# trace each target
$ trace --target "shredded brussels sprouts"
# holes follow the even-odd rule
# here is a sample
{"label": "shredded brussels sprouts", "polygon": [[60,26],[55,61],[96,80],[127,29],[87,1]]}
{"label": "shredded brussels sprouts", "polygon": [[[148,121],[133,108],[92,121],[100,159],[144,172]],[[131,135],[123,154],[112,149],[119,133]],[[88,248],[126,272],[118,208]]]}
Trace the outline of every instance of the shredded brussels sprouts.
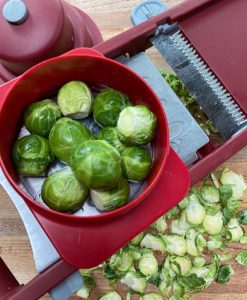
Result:
{"label": "shredded brussels sprouts", "polygon": [[161,251],[159,252],[164,253],[165,251],[165,245],[162,239],[161,238],[148,233],[145,236],[141,242],[141,247],[146,247],[144,248],[152,249],[154,251]]}

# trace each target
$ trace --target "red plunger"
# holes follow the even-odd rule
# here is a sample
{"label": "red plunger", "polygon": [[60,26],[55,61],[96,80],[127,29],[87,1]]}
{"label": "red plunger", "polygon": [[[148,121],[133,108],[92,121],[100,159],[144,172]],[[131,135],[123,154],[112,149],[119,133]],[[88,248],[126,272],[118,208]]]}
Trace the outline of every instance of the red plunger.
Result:
{"label": "red plunger", "polygon": [[0,0],[0,84],[8,81],[21,74],[32,66],[48,58],[56,56],[78,47],[91,47],[102,41],[102,37],[98,28],[89,16],[82,11],[62,0],[27,0],[23,1],[19,0]]}

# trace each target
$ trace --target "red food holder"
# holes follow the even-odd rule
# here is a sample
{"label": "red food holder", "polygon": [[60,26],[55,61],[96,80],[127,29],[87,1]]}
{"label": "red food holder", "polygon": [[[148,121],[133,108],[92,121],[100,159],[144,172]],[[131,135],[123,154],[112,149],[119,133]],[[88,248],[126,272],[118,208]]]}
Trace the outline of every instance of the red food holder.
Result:
{"label": "red food holder", "polygon": [[[47,211],[41,209],[22,194],[35,216],[61,255],[63,259],[36,277],[25,286],[20,286],[4,264],[0,260],[0,283],[0,294],[4,295],[2,299],[36,299],[52,288],[76,270],[72,265],[77,265],[78,258],[74,256],[74,251],[64,247],[63,243],[65,237],[64,233],[70,228],[73,232],[72,237],[66,233],[66,242],[73,246],[78,242],[87,255],[80,259],[80,265],[87,267],[95,265],[105,259],[122,246],[130,239],[179,202],[187,192],[189,184],[194,184],[237,152],[247,144],[247,130],[245,129],[217,147],[210,143],[198,151],[199,159],[188,170],[172,149],[166,144],[165,153],[160,174],[155,176],[156,180],[149,193],[129,209],[124,208],[115,214],[103,217],[97,221],[91,220],[79,221],[71,219],[71,223],[65,225],[63,217],[58,214],[50,218]],[[210,10],[211,15],[215,5],[230,5],[228,0],[220,0],[216,1],[208,0],[191,0],[175,7],[166,12],[143,23],[109,40],[98,45],[94,48],[104,56],[112,59],[127,53],[131,56],[147,49],[151,46],[149,38],[155,35],[158,27],[164,24],[170,24],[177,23],[186,36],[192,39],[195,45],[200,34],[195,30],[191,32],[191,24],[187,21],[199,16],[201,12]],[[9,165],[5,170],[5,174],[19,192],[9,158],[0,154],[2,161],[2,166]],[[3,102],[16,84],[14,80],[0,87],[1,98]],[[207,56],[207,47],[200,48],[200,53],[210,67],[214,68],[214,62],[210,63],[210,56]],[[80,244],[82,236],[93,241],[88,249],[86,244]],[[85,50],[81,49],[67,55],[79,58]],[[104,247],[101,252],[94,247],[104,238]],[[242,10],[244,3],[240,0],[235,0],[235,6]],[[236,99],[246,115],[246,104]],[[13,133],[6,145],[7,151],[13,138]],[[5,124],[0,112],[0,128]],[[99,58],[100,54],[91,51],[91,55]],[[42,65],[47,67],[46,72],[49,72],[49,62]],[[221,79],[224,83],[224,72],[221,72]],[[228,16],[221,16],[220,22]],[[61,230],[63,233],[62,237],[57,233]],[[17,108],[16,116],[20,116]],[[35,67],[31,70],[40,70]],[[0,109],[4,108],[1,102]],[[3,118],[7,118],[6,114]]]}

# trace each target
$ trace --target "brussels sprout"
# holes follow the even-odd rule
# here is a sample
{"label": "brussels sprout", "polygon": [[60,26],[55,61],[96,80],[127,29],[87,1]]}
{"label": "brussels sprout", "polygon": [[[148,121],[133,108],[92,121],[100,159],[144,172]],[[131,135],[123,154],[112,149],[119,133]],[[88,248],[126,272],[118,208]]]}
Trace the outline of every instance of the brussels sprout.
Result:
{"label": "brussels sprout", "polygon": [[163,216],[161,217],[154,222],[151,226],[151,228],[156,229],[156,231],[160,233],[164,233],[167,230],[168,226],[166,222],[165,216]]}
{"label": "brussels sprout", "polygon": [[148,175],[151,168],[152,163],[152,159],[150,154],[149,153],[145,148],[133,147],[129,147],[123,151],[121,155],[121,163],[123,174],[128,180],[135,181],[140,181],[145,179]]}
{"label": "brussels sprout", "polygon": [[231,185],[227,184],[229,185],[224,185],[220,186],[219,191],[220,197],[221,203],[222,201],[223,206],[227,206],[227,203],[231,198],[233,194],[232,188]]}
{"label": "brussels sprout", "polygon": [[80,81],[70,81],[61,87],[58,93],[57,99],[58,105],[63,115],[70,117],[74,119],[84,119],[90,114],[92,105],[93,97],[90,90],[86,84]]}
{"label": "brussels sprout", "polygon": [[217,257],[220,262],[228,261],[228,260],[232,259],[233,255],[232,253],[228,253],[221,255],[217,254]]}
{"label": "brussels sprout", "polygon": [[239,211],[237,214],[237,218],[239,223],[243,225],[247,225],[247,210],[241,210],[243,211]]}
{"label": "brussels sprout", "polygon": [[139,261],[139,268],[141,273],[146,276],[151,276],[158,272],[158,262],[154,255],[151,253],[147,253],[143,255]]}
{"label": "brussels sprout", "polygon": [[79,145],[83,142],[92,139],[92,136],[89,130],[85,126],[78,122],[66,117],[64,117],[59,120],[55,124],[52,129],[49,136],[49,140],[52,152],[55,154],[57,158],[67,163],[69,163],[72,155],[77,147]]}
{"label": "brussels sprout", "polygon": [[216,281],[221,284],[225,284],[225,283],[229,282],[229,281],[234,273],[234,271],[232,267],[230,266],[232,265],[224,265],[220,267],[217,277]]}
{"label": "brussels sprout", "polygon": [[247,265],[247,250],[242,250],[244,251],[240,251],[236,258],[236,260],[239,264],[243,265]]}
{"label": "brussels sprout", "polygon": [[109,292],[105,294],[99,298],[97,299],[100,300],[122,300],[122,298],[116,291],[112,291],[110,292]]}
{"label": "brussels sprout", "polygon": [[76,149],[72,156],[71,163],[72,168],[78,180],[87,186],[93,189],[108,189],[117,185],[120,179],[122,171],[121,170],[121,161],[119,153],[115,148],[105,141],[99,140],[92,140],[81,143]]}
{"label": "brussels sprout", "polygon": [[203,221],[203,227],[208,234],[212,235],[216,235],[220,233],[221,233],[223,226],[223,216],[221,212],[220,211],[213,215],[206,215]]}
{"label": "brussels sprout", "polygon": [[238,223],[237,219],[233,218],[235,219],[231,219],[229,223],[227,225],[227,233],[226,238],[231,242],[239,242],[242,237],[244,236],[244,232],[240,225]]}
{"label": "brussels sprout", "polygon": [[122,142],[130,146],[136,146],[148,144],[153,138],[155,131],[157,123],[157,118],[147,107],[142,105],[137,105],[139,106],[129,107],[125,108],[120,114],[117,124],[117,128],[119,137]]}
{"label": "brussels sprout", "polygon": [[191,227],[192,225],[187,222],[186,212],[185,208],[181,213],[179,219],[176,219],[172,221],[171,226],[171,233],[180,235],[182,236],[187,233],[187,232]]}
{"label": "brussels sprout", "polygon": [[68,166],[48,176],[44,182],[41,191],[41,196],[43,200],[51,209],[62,212],[69,212],[74,211],[80,207],[81,207],[88,194],[88,190],[86,187],[79,183],[71,169]]}
{"label": "brussels sprout", "polygon": [[166,235],[162,237],[165,242],[166,246],[166,250],[171,254],[173,254],[179,256],[184,256],[187,250],[186,243],[186,242],[183,237],[173,234],[175,235]]}
{"label": "brussels sprout", "polygon": [[197,236],[195,241],[198,252],[201,253],[204,249],[205,246],[206,248],[207,242],[202,234],[199,233]]}
{"label": "brussels sprout", "polygon": [[247,244],[247,236],[243,236],[242,238],[241,236],[240,243],[243,244]]}
{"label": "brussels sprout", "polygon": [[174,206],[173,208],[168,211],[165,215],[167,218],[168,219],[175,218],[179,218],[180,212],[180,210],[178,206]]}
{"label": "brussels sprout", "polygon": [[167,296],[171,293],[172,288],[170,284],[169,286],[166,281],[161,281],[159,285],[159,289],[162,295]]}
{"label": "brussels sprout", "polygon": [[189,198],[187,195],[178,205],[180,209],[185,209],[187,206],[189,202]]}
{"label": "brussels sprout", "polygon": [[203,267],[204,266],[206,262],[205,258],[197,256],[197,257],[194,258],[193,262],[193,266],[197,268]]}
{"label": "brussels sprout", "polygon": [[196,195],[192,194],[190,197],[190,200],[186,208],[186,212],[187,220],[190,224],[196,225],[200,225],[202,222],[206,214],[205,209],[200,203]]}
{"label": "brussels sprout", "polygon": [[185,276],[189,274],[192,267],[192,264],[190,258],[186,256],[181,257],[177,256],[174,256],[170,257],[170,264],[173,271],[177,274],[183,276]]}
{"label": "brussels sprout", "polygon": [[160,237],[157,237],[153,235],[148,233],[145,236],[141,242],[140,246],[143,247],[150,249],[152,249],[154,251],[160,251],[162,253],[166,252],[165,251],[165,245],[163,241]]}
{"label": "brussels sprout", "polygon": [[220,201],[220,197],[219,192],[217,188],[213,186],[207,186],[205,185],[201,190],[201,195],[202,199],[206,201],[208,203],[213,204],[211,203],[216,203]]}
{"label": "brussels sprout", "polygon": [[33,134],[37,134],[43,136],[48,136],[50,132],[51,129],[58,119],[61,118],[61,113],[57,105],[54,101],[47,99],[45,100],[33,103],[27,107],[27,108],[24,113],[24,122],[27,129]]}
{"label": "brussels sprout", "polygon": [[120,179],[117,185],[107,190],[106,189],[102,190],[95,190],[91,189],[90,193],[91,197],[92,200],[97,209],[101,211],[110,211],[122,206],[127,203],[129,197],[130,189],[128,182],[124,178],[120,178]]}
{"label": "brussels sprout", "polygon": [[131,240],[130,244],[134,246],[138,246],[141,242],[144,236],[144,233],[142,232],[139,234]]}
{"label": "brussels sprout", "polygon": [[119,153],[122,153],[126,148],[126,146],[120,141],[118,136],[116,127],[106,127],[102,129],[98,135],[98,139],[101,140],[105,140],[119,151]]}
{"label": "brussels sprout", "polygon": [[196,292],[200,291],[205,287],[206,281],[202,278],[198,277],[196,274],[190,274],[192,275],[180,277],[178,278],[179,284],[183,286],[184,287],[186,291]]}
{"label": "brussels sprout", "polygon": [[118,121],[119,115],[122,110],[130,105],[131,105],[128,96],[116,90],[109,88],[108,88],[99,93],[95,99],[93,105],[93,114],[96,122],[102,126],[104,127],[111,126],[116,126]]}
{"label": "brussels sprout", "polygon": [[121,283],[126,284],[129,288],[138,293],[142,294],[145,292],[147,284],[145,278],[140,274],[136,272],[129,272],[121,279]]}
{"label": "brussels sprout", "polygon": [[159,294],[153,292],[148,294],[147,294],[140,298],[140,300],[163,300],[163,296],[162,298]]}
{"label": "brussels sprout", "polygon": [[181,300],[179,299],[183,300],[183,296],[185,292],[185,291],[184,287],[179,284],[177,280],[174,280],[172,285],[173,289],[173,296],[175,297],[174,300]]}
{"label": "brussels sprout", "polygon": [[92,277],[89,275],[82,275],[83,281],[83,286],[78,290],[76,295],[84,299],[87,299],[90,295],[91,292],[95,285],[93,277]]}
{"label": "brussels sprout", "polygon": [[127,248],[122,249],[111,257],[109,263],[110,267],[113,269],[118,271],[119,272],[125,273],[132,267],[134,259],[132,251],[129,247],[125,247]]}
{"label": "brussels sprout", "polygon": [[195,230],[196,229],[190,229],[186,235],[187,252],[188,254],[192,256],[196,256],[200,255],[200,252],[197,247],[196,243],[196,239],[198,234]]}
{"label": "brussels sprout", "polygon": [[200,278],[201,278],[205,279],[208,276],[209,272],[209,268],[205,266],[201,266],[203,267],[193,268],[191,270],[191,274],[195,274],[196,275]]}
{"label": "brussels sprout", "polygon": [[221,247],[222,243],[222,239],[221,235],[213,235],[215,236],[210,236],[210,238],[207,242],[207,247],[209,251],[214,251],[212,250],[219,249]]}
{"label": "brussels sprout", "polygon": [[15,142],[12,149],[12,155],[14,163],[18,173],[25,176],[44,176],[48,166],[54,160],[54,156],[50,149],[49,141],[43,137],[36,135],[29,135],[23,137]]}

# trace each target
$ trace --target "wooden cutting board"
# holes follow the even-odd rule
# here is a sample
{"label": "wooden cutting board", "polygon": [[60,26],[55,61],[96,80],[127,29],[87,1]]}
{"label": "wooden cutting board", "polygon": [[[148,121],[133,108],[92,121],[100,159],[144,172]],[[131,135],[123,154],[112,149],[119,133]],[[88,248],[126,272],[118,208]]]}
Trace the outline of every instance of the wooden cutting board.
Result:
{"label": "wooden cutting board", "polygon": [[[0,254],[15,275],[19,282],[25,283],[35,276],[36,272],[33,259],[30,245],[23,225],[12,203],[2,188],[0,186]],[[137,2],[137,0],[67,0],[71,3],[82,9],[90,15],[98,25],[105,40],[131,27],[130,18],[130,13],[132,8]],[[213,284],[203,292],[193,297],[194,300],[247,300],[247,267],[242,267],[233,262],[235,273],[229,284],[225,285]],[[225,164],[235,171],[244,175],[247,181],[247,147],[227,161]],[[91,295],[90,300],[95,300],[101,294],[112,289],[106,280],[101,276],[100,272],[95,272],[96,282],[95,292]],[[160,70],[167,68],[163,60],[157,52],[149,49],[148,53]],[[241,249],[247,249],[247,246],[235,244],[229,251],[236,253]],[[183,0],[167,0],[166,3],[170,6],[180,3]],[[121,292],[125,300],[126,290],[124,286],[118,286],[118,290]],[[43,296],[43,300],[48,300],[50,296]],[[77,297],[71,297],[71,299],[77,299]],[[138,299],[138,297],[133,297],[133,299]]]}

